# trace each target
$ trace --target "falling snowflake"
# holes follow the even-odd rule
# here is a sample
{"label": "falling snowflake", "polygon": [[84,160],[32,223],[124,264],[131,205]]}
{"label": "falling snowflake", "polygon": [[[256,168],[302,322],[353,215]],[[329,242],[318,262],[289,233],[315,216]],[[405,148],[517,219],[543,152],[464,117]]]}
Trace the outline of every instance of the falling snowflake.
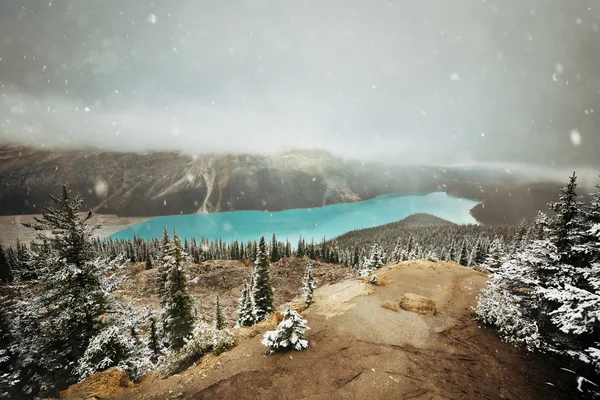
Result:
{"label": "falling snowflake", "polygon": [[449,78],[453,81],[460,81],[461,79],[459,74],[455,72],[451,74],[450,73]]}
{"label": "falling snowflake", "polygon": [[575,129],[570,132],[570,139],[573,145],[577,147],[581,144],[581,134]]}
{"label": "falling snowflake", "polygon": [[148,22],[152,24],[156,24],[157,22],[157,16],[154,14],[150,14],[147,19]]}
{"label": "falling snowflake", "polygon": [[95,182],[94,189],[96,195],[100,197],[104,197],[106,194],[108,190],[108,186],[106,182],[104,180],[100,179]]}

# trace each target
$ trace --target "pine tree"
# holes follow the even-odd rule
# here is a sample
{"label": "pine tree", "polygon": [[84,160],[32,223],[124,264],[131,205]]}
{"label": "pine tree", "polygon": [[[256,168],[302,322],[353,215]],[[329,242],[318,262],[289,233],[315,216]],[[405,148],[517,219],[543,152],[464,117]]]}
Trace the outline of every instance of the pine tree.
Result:
{"label": "pine tree", "polygon": [[245,282],[244,282],[241,296],[239,300],[238,307],[238,313],[237,326],[251,326],[255,324],[256,320],[254,312],[253,302],[251,298],[251,287]]}
{"label": "pine tree", "polygon": [[490,246],[490,250],[485,260],[481,265],[482,268],[493,272],[494,271],[501,267],[502,263],[503,251],[501,242],[497,237]]}
{"label": "pine tree", "polygon": [[401,244],[401,240],[399,236],[396,243],[396,244],[394,248],[392,257],[392,261],[396,263],[402,261],[403,255],[403,248]]}
{"label": "pine tree", "polygon": [[551,239],[563,261],[567,261],[572,254],[571,247],[576,243],[573,243],[573,237],[580,225],[581,221],[579,217],[583,204],[578,198],[576,191],[576,176],[573,172],[566,187],[562,189],[559,197],[559,201],[549,204],[550,207],[556,214],[551,221],[552,234]]}
{"label": "pine tree", "polygon": [[11,316],[8,314],[11,307],[7,298],[0,296],[0,398],[20,398],[18,387],[21,379],[17,365],[17,358],[13,347],[17,344],[11,330]]}
{"label": "pine tree", "polygon": [[145,269],[148,270],[152,269],[153,267],[153,265],[149,250],[147,249],[146,248],[145,255]]}
{"label": "pine tree", "polygon": [[469,265],[469,258],[466,246],[466,242],[463,241],[461,248],[459,262],[460,265],[467,266]]}
{"label": "pine tree", "polygon": [[13,281],[13,276],[12,272],[2,245],[0,243],[0,282],[4,283],[8,283]]}
{"label": "pine tree", "polygon": [[168,233],[167,226],[164,227],[163,236],[160,246],[161,254],[161,259],[162,265],[158,268],[156,282],[157,280],[157,294],[161,299],[165,299],[167,294],[166,289],[166,283],[168,278],[168,274],[171,267],[174,262],[175,262],[174,257],[175,248]]}
{"label": "pine tree", "polygon": [[264,336],[261,342],[264,345],[268,347],[267,354],[271,354],[277,351],[288,349],[302,350],[308,348],[308,341],[304,337],[304,333],[310,328],[306,325],[307,321],[302,318],[303,317],[290,307],[289,306],[283,313],[283,319],[275,331],[267,331]]}
{"label": "pine tree", "polygon": [[565,354],[589,363],[600,369],[600,268],[597,258],[592,256],[600,238],[600,229],[595,230],[589,226],[600,227],[590,222],[589,217],[596,204],[594,198],[589,208],[582,209],[576,193],[576,178],[574,173],[565,188],[561,190],[559,201],[550,205],[556,214],[548,220],[542,213],[540,221],[536,221],[533,236],[542,238],[530,242],[518,251],[505,259],[500,268],[496,270],[479,298],[476,314],[483,322],[496,326],[505,340],[535,349]]}
{"label": "pine tree", "polygon": [[304,241],[301,236],[298,241],[297,249],[296,253],[298,258],[302,258],[306,255],[305,252],[305,245]]}
{"label": "pine tree", "polygon": [[455,247],[454,242],[452,242],[449,252],[448,259],[448,261],[452,261],[456,262],[457,260],[456,248]]}
{"label": "pine tree", "polygon": [[121,265],[119,258],[112,262],[94,256],[92,235],[98,225],[89,226],[88,221],[93,215],[91,211],[83,218],[78,214],[83,201],[80,195],[73,197],[67,187],[63,185],[61,197],[50,196],[58,208],[44,208],[41,217],[35,217],[35,223],[23,225],[39,231],[52,231],[52,237],[47,237],[43,234],[38,235],[35,250],[30,252],[28,266],[37,276],[36,295],[26,295],[19,308],[20,316],[18,330],[21,337],[20,347],[22,352],[19,357],[23,362],[23,369],[30,371],[33,391],[40,390],[42,395],[55,393],[55,389],[59,389],[77,381],[76,365],[93,338],[105,327],[103,316],[111,310],[107,292],[115,288],[112,271]]}
{"label": "pine tree", "polygon": [[254,313],[256,317],[256,321],[259,322],[269,318],[274,310],[273,299],[273,290],[270,282],[269,263],[267,257],[265,241],[264,236],[260,240],[258,247],[253,274],[253,281],[252,294],[254,301]]}
{"label": "pine tree", "polygon": [[157,324],[156,318],[153,315],[150,319],[150,331],[148,339],[148,347],[152,353],[152,362],[156,363],[162,354],[162,346],[160,345],[160,341],[158,333]]}
{"label": "pine tree", "polygon": [[192,313],[192,300],[187,289],[187,281],[183,269],[183,264],[185,257],[180,238],[174,228],[173,233],[173,245],[172,260],[168,263],[169,268],[165,285],[165,297],[163,300],[164,326],[167,334],[169,345],[173,350],[177,350],[183,347],[185,339],[190,335],[193,329],[194,319]]}
{"label": "pine tree", "polygon": [[471,260],[470,265],[480,266],[485,260],[485,252],[481,243],[481,239],[478,239],[476,242],[471,254]]}
{"label": "pine tree", "polygon": [[215,309],[215,327],[217,330],[221,330],[226,327],[225,326],[225,321],[221,311],[219,296],[219,295],[216,296]]}
{"label": "pine tree", "polygon": [[313,293],[316,288],[316,282],[313,273],[312,268],[312,264],[308,263],[306,269],[302,283],[301,293],[303,294],[305,304],[310,305],[313,299]]}
{"label": "pine tree", "polygon": [[367,266],[375,270],[380,268],[384,265],[384,261],[385,255],[382,248],[376,243],[372,247],[369,259],[367,261]]}
{"label": "pine tree", "polygon": [[405,261],[409,260],[416,259],[416,250],[415,246],[414,239],[411,234],[409,238],[408,246],[407,247],[406,252],[403,257],[403,261]]}
{"label": "pine tree", "polygon": [[271,245],[270,260],[272,262],[276,262],[278,261],[280,257],[278,249],[278,245],[276,237],[274,233],[273,233]]}

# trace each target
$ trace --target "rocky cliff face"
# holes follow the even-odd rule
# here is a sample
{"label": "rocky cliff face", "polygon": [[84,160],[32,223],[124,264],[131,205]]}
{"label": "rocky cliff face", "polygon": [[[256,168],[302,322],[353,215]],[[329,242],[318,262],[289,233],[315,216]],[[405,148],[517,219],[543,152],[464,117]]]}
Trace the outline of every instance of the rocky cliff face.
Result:
{"label": "rocky cliff face", "polygon": [[434,167],[395,167],[344,160],[320,151],[294,151],[271,156],[243,155],[201,155],[194,157],[177,153],[159,152],[143,154],[106,152],[95,150],[44,151],[16,146],[0,147],[0,215],[39,213],[42,207],[49,204],[48,194],[59,194],[60,184],[68,184],[74,192],[80,192],[85,196],[86,206],[100,213],[112,213],[122,216],[149,216],[241,210],[272,210],[321,206],[330,204],[363,200],[385,193],[402,192],[420,192],[442,189],[449,178],[449,172]]}

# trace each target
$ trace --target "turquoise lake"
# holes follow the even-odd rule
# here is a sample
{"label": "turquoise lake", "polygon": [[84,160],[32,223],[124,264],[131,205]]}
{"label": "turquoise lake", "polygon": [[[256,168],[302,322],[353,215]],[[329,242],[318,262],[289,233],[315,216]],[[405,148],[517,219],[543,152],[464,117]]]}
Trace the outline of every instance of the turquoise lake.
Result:
{"label": "turquoise lake", "polygon": [[198,241],[202,237],[212,240],[220,237],[223,241],[259,239],[262,235],[270,238],[274,232],[280,241],[287,238],[295,246],[300,236],[308,240],[320,241],[323,237],[332,238],[353,230],[377,226],[397,221],[415,213],[428,213],[459,224],[477,223],[468,211],[480,202],[473,200],[449,196],[444,192],[434,192],[427,194],[387,194],[365,201],[325,206],[316,208],[294,209],[276,212],[252,211],[237,211],[208,214],[195,214],[159,217],[134,225],[110,236],[114,239],[132,238],[134,235],[145,238],[162,237],[164,226],[171,230],[174,226],[181,237],[191,238],[195,236]]}

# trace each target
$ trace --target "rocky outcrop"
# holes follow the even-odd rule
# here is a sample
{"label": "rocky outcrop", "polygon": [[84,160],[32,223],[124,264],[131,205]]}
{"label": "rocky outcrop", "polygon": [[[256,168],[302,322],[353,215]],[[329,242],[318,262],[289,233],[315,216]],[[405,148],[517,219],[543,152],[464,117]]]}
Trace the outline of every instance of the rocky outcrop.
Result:
{"label": "rocky outcrop", "polygon": [[113,367],[105,371],[94,373],[79,383],[72,385],[67,389],[60,392],[60,399],[67,400],[98,400],[114,398],[115,396],[133,385],[126,372],[116,367]]}
{"label": "rocky outcrop", "polygon": [[407,293],[403,295],[400,301],[400,307],[404,310],[421,314],[431,316],[435,315],[436,311],[436,303],[432,300],[423,296],[418,295],[411,293]]}

